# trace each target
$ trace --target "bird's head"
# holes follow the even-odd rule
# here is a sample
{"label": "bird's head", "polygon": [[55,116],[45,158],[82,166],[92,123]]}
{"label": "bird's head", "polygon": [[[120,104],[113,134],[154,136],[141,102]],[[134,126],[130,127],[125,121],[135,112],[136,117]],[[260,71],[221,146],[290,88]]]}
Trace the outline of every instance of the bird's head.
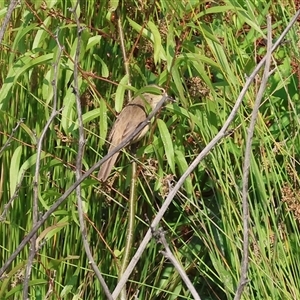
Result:
{"label": "bird's head", "polygon": [[154,109],[159,102],[165,97],[165,100],[171,100],[174,98],[169,97],[164,88],[161,87],[153,84],[154,85],[148,85],[139,90],[138,94],[148,102],[152,109]]}

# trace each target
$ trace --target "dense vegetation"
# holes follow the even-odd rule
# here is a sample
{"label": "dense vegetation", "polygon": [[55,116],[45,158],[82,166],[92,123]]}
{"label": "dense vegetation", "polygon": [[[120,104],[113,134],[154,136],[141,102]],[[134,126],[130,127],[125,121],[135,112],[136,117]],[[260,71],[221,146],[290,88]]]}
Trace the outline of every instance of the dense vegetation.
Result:
{"label": "dense vegetation", "polygon": [[[128,239],[129,203],[133,204],[135,218],[130,257],[134,254],[170,189],[169,184],[177,181],[194,159],[219,131],[230,113],[247,78],[266,53],[266,18],[269,13],[272,18],[272,35],[275,42],[296,12],[295,2],[283,0],[279,1],[161,1],[80,1],[75,12],[79,17],[80,33],[72,9],[77,1],[22,1],[13,12],[1,42],[0,95],[0,261],[2,266],[34,226],[34,217],[39,219],[75,181],[75,167],[80,139],[78,115],[76,104],[76,80],[81,102],[85,139],[82,173],[88,170],[107,153],[107,136],[116,116],[128,99],[128,90],[135,92],[146,85],[154,83],[163,87],[177,100],[161,109],[147,136],[135,146],[124,150],[108,182],[100,184],[95,173],[82,182],[81,191],[89,246],[111,292],[118,282],[125,245]],[[300,219],[299,166],[300,153],[299,126],[300,103],[299,94],[299,23],[295,23],[280,46],[273,54],[270,75],[255,127],[250,167],[249,190],[250,230],[248,282],[241,299],[300,299],[300,277],[299,264],[300,246],[299,223]],[[250,87],[227,134],[189,176],[172,202],[161,223],[171,250],[189,277],[202,299],[233,299],[239,282],[243,243],[242,187],[244,155],[249,123],[262,75],[262,69]],[[47,219],[37,233],[36,249],[29,281],[28,299],[106,299],[103,290],[91,267],[83,246],[76,195],[72,193]],[[193,299],[174,266],[161,254],[162,245],[152,238],[125,287],[129,299]],[[0,280],[0,299],[20,299],[27,296],[23,291],[28,258],[33,245],[29,242],[6,269]],[[7,14],[8,0],[0,2],[0,18],[2,23]],[[131,181],[132,156],[138,159],[135,181]],[[48,120],[52,121],[42,140],[40,153],[37,145]],[[73,68],[79,41],[78,76]],[[37,185],[36,171],[37,158],[40,162]],[[56,100],[57,114],[52,118],[53,107]],[[127,57],[124,62],[122,43]]]}

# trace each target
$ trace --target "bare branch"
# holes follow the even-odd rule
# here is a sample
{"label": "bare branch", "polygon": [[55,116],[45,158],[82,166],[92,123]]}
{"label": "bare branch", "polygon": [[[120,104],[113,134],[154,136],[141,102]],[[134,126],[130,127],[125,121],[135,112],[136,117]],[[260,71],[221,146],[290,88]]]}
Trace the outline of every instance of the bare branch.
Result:
{"label": "bare branch", "polygon": [[0,30],[0,45],[2,42],[2,40],[6,29],[10,19],[13,11],[15,8],[20,2],[19,0],[11,0],[9,6],[5,15],[5,17]]}
{"label": "bare branch", "polygon": [[247,273],[249,261],[249,214],[248,193],[249,173],[252,150],[251,149],[255,126],[259,111],[260,104],[266,88],[267,83],[270,73],[270,67],[272,55],[272,32],[271,17],[269,14],[267,17],[267,51],[265,63],[265,67],[261,83],[255,102],[248,131],[247,142],[246,140],[245,159],[243,169],[243,187],[242,191],[243,221],[243,255],[241,263],[241,274],[234,300],[240,300],[244,288],[248,281],[247,278]]}
{"label": "bare branch", "polygon": [[24,119],[20,119],[17,123],[16,127],[12,129],[12,131],[7,140],[0,150],[0,156],[1,154],[6,148],[7,147],[9,146],[10,142],[12,139],[14,135],[14,134],[20,126],[24,121]]}
{"label": "bare branch", "polygon": [[25,173],[24,171],[21,176],[20,180],[16,187],[16,189],[14,193],[10,199],[9,199],[8,203],[4,205],[4,208],[2,214],[0,216],[0,222],[3,222],[5,219],[7,213],[14,199],[16,199],[18,195],[19,191],[21,187],[21,184],[23,180]]}
{"label": "bare branch", "polygon": [[[121,279],[124,272],[130,260],[130,255],[132,252],[134,242],[135,224],[135,219],[137,200],[137,183],[136,179],[137,165],[136,161],[132,161],[132,175],[130,187],[130,194],[128,204],[128,208],[127,219],[128,221],[126,233],[126,239],[122,257],[121,266],[119,270],[118,278]],[[125,287],[121,290],[120,300],[126,300],[127,298],[126,291]]]}
{"label": "bare branch", "polygon": [[[63,49],[59,42],[57,35],[56,37],[56,41],[58,45],[59,49],[57,58],[54,64],[54,78],[52,82],[53,90],[54,94],[53,95],[53,109],[50,117],[42,131],[40,138],[38,139],[37,148],[37,152],[35,172],[33,184],[33,205],[32,209],[33,219],[33,228],[37,224],[38,220],[38,202],[39,180],[40,166],[42,150],[42,144],[45,137],[46,133],[54,119],[58,115],[60,111],[56,109],[57,107],[57,91],[58,71],[58,67]],[[26,300],[28,299],[28,293],[30,277],[32,267],[34,258],[37,251],[36,244],[37,235],[34,233],[30,242],[31,244],[30,251],[25,273],[23,289],[23,299]]]}
{"label": "bare branch", "polygon": [[162,254],[168,259],[169,259],[180,275],[182,279],[191,293],[195,300],[201,300],[201,299],[198,293],[190,280],[180,264],[176,259],[171,250],[166,240],[164,232],[161,228],[154,232],[154,235],[158,237],[159,241],[164,247],[166,251],[161,251]]}
{"label": "bare branch", "polygon": [[[128,85],[131,85],[131,78],[130,73],[129,62],[126,53],[125,45],[124,40],[124,34],[122,26],[122,23],[120,18],[118,15],[118,28],[120,39],[120,43],[122,51],[124,63],[125,71],[128,77]],[[131,91],[129,88],[128,93],[128,101],[129,103],[132,99]]]}
{"label": "bare branch", "polygon": [[[77,111],[78,117],[79,133],[79,137],[78,150],[76,162],[76,178],[79,182],[82,172],[82,162],[84,151],[84,147],[85,143],[83,121],[82,113],[81,104],[78,86],[78,80],[79,74],[78,70],[80,53],[81,33],[83,29],[80,25],[76,10],[79,4],[79,0],[77,0],[72,12],[76,21],[77,27],[77,44],[74,62],[74,87],[76,102]],[[81,233],[83,241],[85,251],[89,260],[89,262],[97,277],[106,295],[107,299],[112,300],[112,296],[104,279],[97,265],[94,260],[93,256],[91,252],[87,238],[87,230],[85,224],[84,217],[82,200],[81,195],[81,185],[79,184],[76,188],[76,194],[78,206],[78,211]]]}

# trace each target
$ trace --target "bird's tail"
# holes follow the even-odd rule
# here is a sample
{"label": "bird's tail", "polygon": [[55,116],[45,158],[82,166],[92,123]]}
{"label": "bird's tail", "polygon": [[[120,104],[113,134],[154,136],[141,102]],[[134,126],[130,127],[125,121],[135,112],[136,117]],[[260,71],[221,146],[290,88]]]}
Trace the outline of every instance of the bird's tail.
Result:
{"label": "bird's tail", "polygon": [[119,154],[119,152],[118,152],[111,157],[105,162],[103,164],[100,168],[98,175],[98,178],[103,182],[105,182],[110,174],[113,167],[114,166]]}

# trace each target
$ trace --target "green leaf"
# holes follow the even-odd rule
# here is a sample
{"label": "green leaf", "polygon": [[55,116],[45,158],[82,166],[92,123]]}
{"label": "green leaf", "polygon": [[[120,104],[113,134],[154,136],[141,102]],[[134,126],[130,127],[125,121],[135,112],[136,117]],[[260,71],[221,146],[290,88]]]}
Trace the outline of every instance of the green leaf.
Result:
{"label": "green leaf", "polygon": [[210,79],[205,70],[204,66],[201,62],[205,63],[217,69],[219,69],[219,65],[217,64],[212,60],[203,55],[202,55],[195,53],[186,53],[183,55],[179,55],[175,62],[174,67],[175,68],[179,68],[179,65],[183,62],[188,62],[188,64],[192,66],[195,70],[197,70],[198,74],[211,89],[213,91],[213,87]]}
{"label": "green leaf", "polygon": [[4,16],[5,14],[6,16],[7,11],[7,7],[6,7],[0,10],[0,17]]}
{"label": "green leaf", "polygon": [[183,102],[184,106],[187,106],[188,104],[186,99],[184,95],[184,90],[182,81],[182,77],[181,75],[178,67],[173,67],[175,68],[172,68],[171,72],[173,80],[174,83],[179,94],[179,97],[182,102]]}
{"label": "green leaf", "polygon": [[[25,161],[21,166],[18,173],[18,180],[20,180],[22,174],[30,168],[36,164],[36,162],[37,154],[34,154]],[[42,152],[40,157],[41,159],[41,160],[52,155],[48,154],[44,153],[46,152]]]}
{"label": "green leaf", "polygon": [[21,58],[13,65],[9,71],[7,76],[1,89],[0,98],[0,108],[1,110],[5,110],[12,95],[12,91],[11,91],[14,86],[19,79],[19,77],[25,73],[28,70],[37,65],[44,64],[53,59],[53,53],[43,55],[33,58],[30,56],[26,56]]}
{"label": "green leaf", "polygon": [[143,36],[148,38],[151,39],[151,32],[145,28],[141,28],[143,27],[137,23],[129,18],[128,16],[127,19],[129,22],[129,23],[133,28],[134,29],[139,33],[142,29],[142,34]]}
{"label": "green leaf", "polygon": [[74,107],[75,102],[75,98],[72,87],[71,89],[70,87],[66,92],[65,96],[63,100],[63,109],[61,119],[61,125],[65,133],[68,133],[69,131],[69,127],[70,129],[73,124],[73,120],[75,119],[75,115],[76,115]]}
{"label": "green leaf", "polygon": [[[16,299],[16,297],[12,298],[13,295],[16,294],[17,294],[23,290],[23,285],[19,284],[13,288],[6,293],[4,300],[7,299]],[[39,285],[44,286],[49,283],[48,280],[44,279],[34,279],[29,281],[29,286],[31,286],[35,288],[35,291]]]}
{"label": "green leaf", "polygon": [[[14,29],[17,30],[17,34],[14,40],[13,46],[13,49],[18,49],[19,45],[19,43],[22,43],[24,41],[23,38],[25,39],[26,35],[30,33],[30,31],[31,31],[37,27],[37,25],[38,24],[34,23],[29,25],[29,23],[25,28],[23,24],[21,27]],[[12,56],[15,57],[15,55]],[[32,49],[34,49],[33,47]],[[12,63],[11,61],[10,63]]]}
{"label": "green leaf", "polygon": [[[101,110],[99,107],[98,109],[94,109],[82,115],[83,120],[83,124],[89,123],[90,122],[96,118],[98,118],[101,114]],[[79,125],[78,126],[78,122],[77,120],[73,128],[73,130],[74,130],[78,129]]]}
{"label": "green leaf", "polygon": [[[64,80],[65,82],[69,82],[73,76],[74,74],[74,61],[76,53],[77,48],[78,38],[75,38],[71,48],[70,54],[70,58],[67,61],[65,68],[66,70],[66,74]],[[81,40],[80,47],[80,52],[79,61],[80,63],[82,59],[83,60],[86,54],[86,46],[84,42],[82,41]]]}
{"label": "green leaf", "polygon": [[93,36],[89,38],[86,48],[86,51],[90,50],[91,48],[100,43],[100,42],[102,38],[101,36],[97,35],[95,36]]}
{"label": "green leaf", "polygon": [[70,294],[71,294],[72,290],[77,287],[78,275],[73,275],[68,281],[66,285],[64,287],[60,294],[60,297],[64,298]]}
{"label": "green leaf", "polygon": [[215,42],[207,38],[207,42],[217,61],[219,66],[220,71],[221,69],[228,82],[236,84],[238,86],[240,84],[236,76],[233,71],[232,66],[229,62],[227,57],[227,53],[224,51],[224,47],[218,43]]}
{"label": "green leaf", "polygon": [[193,65],[198,62],[202,62],[214,67],[215,68],[219,69],[219,65],[211,59],[205,56],[206,55],[202,55],[195,53],[186,53],[181,55],[180,56],[179,54],[175,64],[181,64],[182,61],[185,61],[192,62]]}
{"label": "green leaf", "polygon": [[148,22],[148,26],[150,30],[141,27],[140,25],[129,18],[127,18],[130,24],[138,33],[142,32],[142,36],[152,41],[153,42],[154,50],[154,60],[156,64],[160,60],[158,59],[166,60],[167,58],[165,51],[162,46],[161,41],[161,37],[159,31],[154,23],[150,21]]}
{"label": "green leaf", "polygon": [[167,37],[166,57],[167,64],[167,68],[168,72],[171,72],[172,65],[175,54],[175,49],[176,45],[175,40],[173,29],[173,28],[172,24],[170,24]]}
{"label": "green leaf", "polygon": [[93,56],[95,59],[96,60],[100,62],[101,64],[101,76],[105,78],[108,78],[109,74],[109,72],[108,68],[106,64],[97,54],[93,54]]}
{"label": "green leaf", "polygon": [[75,12],[78,18],[80,16],[81,12],[81,6],[79,5],[77,5],[77,0],[70,0],[71,4],[71,9],[74,10],[72,9],[76,7],[76,11]]}
{"label": "green leaf", "polygon": [[106,104],[104,100],[101,100],[100,103],[100,124],[99,122],[100,129],[100,133],[99,146],[101,147],[105,144],[106,138],[105,140],[107,133],[108,129],[107,114],[107,108]]}
{"label": "green leaf", "polygon": [[43,20],[43,27],[39,27],[39,29],[36,34],[33,43],[32,48],[33,50],[39,48],[43,48],[43,44],[45,41],[45,40],[49,38],[49,34],[45,29],[45,27],[48,28],[51,22],[51,17],[48,17]]}
{"label": "green leaf", "polygon": [[160,32],[159,31],[155,24],[153,22],[149,21],[148,23],[148,27],[149,27],[151,31],[153,36],[152,41],[153,39],[154,55],[154,62],[156,65],[159,61],[160,56],[162,48]]}
{"label": "green leaf", "polygon": [[[236,11],[239,18],[240,18],[251,27],[255,29],[262,37],[265,37],[265,35],[261,29],[257,24],[258,23],[253,22],[254,19],[255,22],[255,16],[254,18],[252,21],[249,15],[248,15],[246,11],[242,10],[238,10]],[[271,2],[268,4],[267,4],[268,6]]]}
{"label": "green leaf", "polygon": [[17,172],[19,169],[20,161],[23,147],[21,146],[20,146],[16,148],[11,159],[10,168],[10,197],[12,197],[16,189],[18,182],[19,179],[17,175],[16,177]]}
{"label": "green leaf", "polygon": [[[180,172],[180,176],[182,176],[185,171],[187,170],[188,166],[184,155],[182,151],[176,150],[175,153],[175,160]],[[193,191],[193,185],[190,176],[185,180],[184,185],[186,190],[189,195],[192,195]]]}
{"label": "green leaf", "polygon": [[109,3],[109,11],[111,11],[111,12],[116,10],[118,8],[119,4],[119,0],[110,0]]}
{"label": "green leaf", "polygon": [[28,127],[25,123],[22,123],[21,126],[22,128],[27,134],[30,138],[31,139],[31,143],[34,145],[36,145],[37,141],[36,135],[32,130],[32,129]]}
{"label": "green leaf", "polygon": [[26,263],[26,260],[22,260],[19,262],[14,266],[12,268],[8,273],[7,272],[5,277],[4,275],[2,281],[1,279],[0,292],[0,299],[7,299],[7,291],[9,291],[11,287],[10,285],[10,288],[8,287],[11,282],[11,278],[17,274],[20,274],[21,270],[23,270]]}
{"label": "green leaf", "polygon": [[174,152],[173,143],[170,134],[166,125],[162,120],[158,119],[157,120],[157,124],[159,129],[160,135],[164,148],[168,163],[173,173],[175,173],[175,165]]}
{"label": "green leaf", "polygon": [[238,10],[241,11],[244,9],[240,8],[239,8],[235,6],[229,5],[225,5],[223,6],[213,6],[206,9],[202,11],[198,14],[197,13],[196,19],[199,19],[203,17],[203,16],[207,16],[209,14],[216,14],[226,12],[233,10],[237,12]]}
{"label": "green leaf", "polygon": [[54,236],[60,231],[69,225],[68,219],[70,218],[67,216],[59,220],[59,222],[53,225],[48,227],[41,232],[38,237],[36,242],[37,244],[37,245],[44,239],[50,240],[53,236]]}
{"label": "green leaf", "polygon": [[121,80],[118,86],[116,91],[115,102],[115,108],[116,112],[120,113],[123,107],[125,94],[126,87],[128,84],[128,75],[126,74]]}

